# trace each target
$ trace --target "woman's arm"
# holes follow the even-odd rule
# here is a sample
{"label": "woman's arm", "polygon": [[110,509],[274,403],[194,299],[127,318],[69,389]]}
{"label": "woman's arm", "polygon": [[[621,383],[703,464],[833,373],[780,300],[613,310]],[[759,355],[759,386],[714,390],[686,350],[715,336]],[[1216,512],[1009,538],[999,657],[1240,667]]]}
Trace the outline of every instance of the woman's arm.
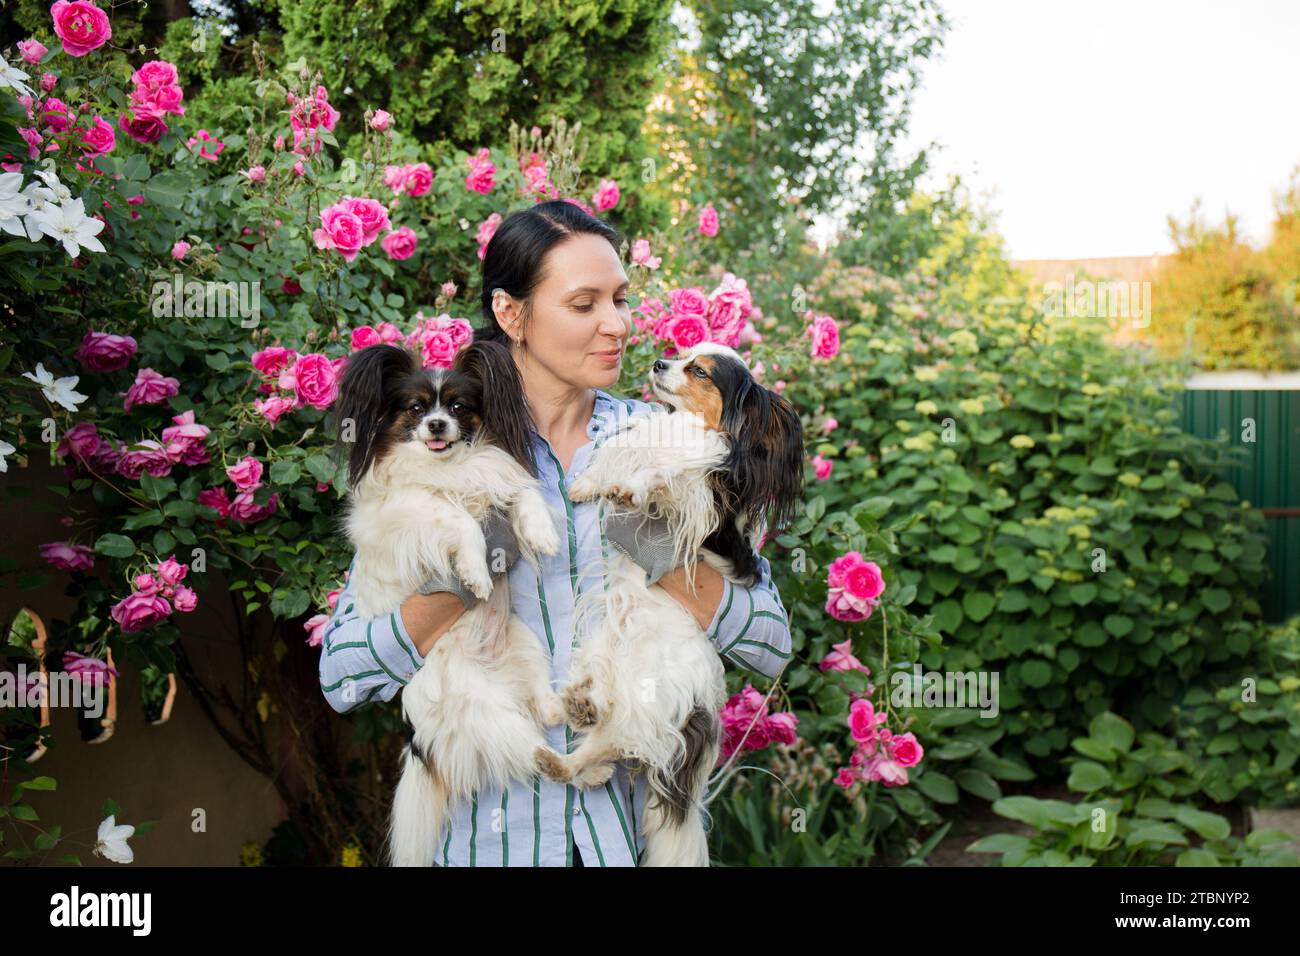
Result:
{"label": "woman's arm", "polygon": [[346,713],[374,699],[389,701],[414,676],[437,639],[450,628],[466,609],[460,597],[448,592],[437,592],[427,595],[412,595],[395,612],[370,618],[362,617],[355,611],[351,572],[348,583],[338,597],[333,615],[326,626],[319,663],[320,686],[328,702],[338,713]]}
{"label": "woman's arm", "polygon": [[759,580],[750,588],[739,587],[702,561],[696,568],[696,592],[687,590],[684,568],[678,568],[664,575],[658,583],[692,614],[725,659],[759,675],[774,679],[781,674],[792,653],[792,637],[786,613],[777,590],[772,582],[770,567],[767,559],[758,554]]}

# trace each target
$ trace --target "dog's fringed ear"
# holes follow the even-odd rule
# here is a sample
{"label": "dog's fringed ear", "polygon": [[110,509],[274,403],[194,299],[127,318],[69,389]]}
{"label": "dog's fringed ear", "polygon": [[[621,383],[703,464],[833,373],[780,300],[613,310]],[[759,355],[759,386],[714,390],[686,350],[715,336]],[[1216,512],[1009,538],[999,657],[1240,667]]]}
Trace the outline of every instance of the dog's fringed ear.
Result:
{"label": "dog's fringed ear", "polygon": [[750,516],[751,524],[765,522],[774,535],[790,520],[804,489],[804,444],[802,426],[798,413],[787,399],[754,381],[744,392],[737,407],[724,426],[734,440],[728,467],[736,487],[740,508]]}
{"label": "dog's fringed ear", "polygon": [[457,354],[455,361],[456,370],[479,381],[483,398],[483,428],[487,438],[511,455],[532,477],[536,477],[531,440],[533,428],[523,389],[523,384],[509,349],[498,342],[485,340],[468,345]]}
{"label": "dog's fringed ear", "polygon": [[388,344],[374,344],[358,350],[349,356],[340,381],[338,398],[334,408],[334,421],[338,436],[335,451],[335,464],[346,458],[349,464],[348,473],[349,487],[354,486],[372,464],[375,452],[375,444],[385,411],[385,404],[388,398],[384,383],[420,371],[421,365],[417,357],[407,349]]}

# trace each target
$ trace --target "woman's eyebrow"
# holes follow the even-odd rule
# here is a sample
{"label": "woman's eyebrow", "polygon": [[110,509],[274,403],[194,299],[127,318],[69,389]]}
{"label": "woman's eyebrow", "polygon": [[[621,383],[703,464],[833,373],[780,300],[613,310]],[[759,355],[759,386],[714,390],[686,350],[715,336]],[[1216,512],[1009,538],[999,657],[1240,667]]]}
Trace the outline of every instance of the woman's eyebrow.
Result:
{"label": "woman's eyebrow", "polygon": [[[569,298],[582,293],[599,293],[603,290],[597,287],[588,286],[584,286],[573,290],[566,294],[565,298]],[[630,280],[625,280],[616,287],[615,291],[622,290],[630,286]]]}

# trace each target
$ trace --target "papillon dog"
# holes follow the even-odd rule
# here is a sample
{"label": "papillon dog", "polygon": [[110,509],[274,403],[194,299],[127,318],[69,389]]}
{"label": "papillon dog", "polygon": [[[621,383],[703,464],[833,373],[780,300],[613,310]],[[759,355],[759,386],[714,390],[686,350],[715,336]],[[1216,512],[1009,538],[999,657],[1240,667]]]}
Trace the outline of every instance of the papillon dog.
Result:
{"label": "papillon dog", "polygon": [[518,373],[507,348],[495,342],[466,345],[450,368],[425,369],[409,349],[383,343],[364,347],[349,357],[340,385],[338,416],[340,446],[348,450],[349,493],[343,521],[356,553],[352,574],[358,614],[366,617],[392,613],[434,575],[455,575],[480,599],[431,647],[422,666],[402,691],[402,711],[410,730],[389,824],[388,857],[391,866],[430,866],[452,800],[468,799],[474,790],[534,775],[537,750],[548,749],[542,728],[564,720],[562,701],[550,684],[549,661],[538,639],[512,611],[504,567],[495,583],[481,523],[492,507],[508,515],[523,558],[535,563],[561,546],[556,523],[541,493],[529,447],[528,414]]}
{"label": "papillon dog", "polygon": [[[562,694],[569,725],[586,734],[572,754],[538,751],[538,767],[551,779],[585,787],[600,786],[611,776],[615,762],[630,758],[648,774],[649,798],[643,819],[646,866],[708,866],[709,859],[704,817],[704,794],[721,749],[721,710],[727,698],[721,656],[692,615],[659,586],[645,587],[646,572],[618,549],[611,549],[604,594],[596,589],[583,595],[574,616],[587,633],[574,654],[570,683]],[[653,393],[665,405],[630,423],[593,454],[589,467],[570,487],[573,501],[603,500],[608,511],[666,518],[678,562],[684,562],[691,587],[699,558],[742,587],[754,586],[759,574],[757,550],[766,527],[781,527],[792,514],[803,488],[803,436],[799,415],[785,398],[759,384],[734,349],[706,342],[672,360],[656,360],[649,377]]]}

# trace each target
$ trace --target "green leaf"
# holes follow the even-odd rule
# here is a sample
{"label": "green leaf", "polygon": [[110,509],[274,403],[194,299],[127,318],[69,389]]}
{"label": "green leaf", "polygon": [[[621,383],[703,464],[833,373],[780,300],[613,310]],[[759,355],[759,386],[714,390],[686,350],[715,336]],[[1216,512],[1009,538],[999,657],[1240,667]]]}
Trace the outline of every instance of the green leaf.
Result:
{"label": "green leaf", "polygon": [[1209,610],[1215,613],[1221,613],[1231,606],[1232,600],[1230,593],[1224,589],[1212,588],[1201,592],[1201,601]]}
{"label": "green leaf", "polygon": [[962,607],[967,618],[976,623],[983,621],[993,612],[996,604],[995,599],[990,595],[981,591],[970,591],[962,599]]}
{"label": "green leaf", "polygon": [[1036,688],[1046,687],[1051,679],[1051,666],[1042,660],[1035,659],[1025,662],[1021,669],[1021,678],[1026,685]]}
{"label": "green leaf", "polygon": [[957,601],[949,599],[941,602],[933,608],[935,626],[940,630],[949,634],[953,634],[962,622],[962,610]]}
{"label": "green leaf", "polygon": [[191,190],[189,178],[175,172],[165,172],[157,175],[144,184],[142,191],[148,200],[158,205],[168,207],[178,207],[182,205]]}
{"label": "green leaf", "polygon": [[1068,592],[1071,600],[1077,605],[1082,606],[1089,604],[1095,599],[1098,590],[1096,585],[1090,582],[1081,582],[1073,585]]}
{"label": "green leaf", "polygon": [[957,787],[950,777],[932,769],[914,779],[914,785],[923,795],[936,802],[946,804],[955,804],[959,798]]}
{"label": "green leaf", "polygon": [[1180,852],[1175,860],[1175,867],[1216,867],[1221,866],[1218,857],[1212,852],[1203,848],[1193,848]]}
{"label": "green leaf", "polygon": [[1110,772],[1101,764],[1085,760],[1076,762],[1072,768],[1067,781],[1067,787],[1072,790],[1083,792],[1089,794],[1110,786],[1114,782]]}
{"label": "green leaf", "polygon": [[1127,753],[1131,747],[1134,740],[1134,730],[1131,724],[1123,718],[1111,712],[1104,712],[1094,717],[1089,725],[1089,736],[1120,753]]}
{"label": "green leaf", "polygon": [[991,802],[1001,799],[1001,791],[995,780],[989,775],[981,771],[970,768],[964,768],[955,774],[956,781],[961,788],[984,800]]}
{"label": "green leaf", "polygon": [[41,791],[54,791],[57,787],[57,783],[54,778],[47,776],[39,776],[27,781],[22,781],[17,784],[17,789],[23,789]]}
{"label": "green leaf", "polygon": [[292,460],[283,459],[272,463],[270,470],[270,480],[274,483],[282,485],[292,485],[299,479],[301,472],[299,464]]}
{"label": "green leaf", "polygon": [[133,556],[136,549],[133,540],[122,535],[109,533],[102,536],[95,542],[95,552],[118,558],[125,558]]}
{"label": "green leaf", "polygon": [[1218,841],[1227,839],[1231,832],[1231,826],[1227,819],[1219,815],[1187,806],[1179,806],[1175,818],[1180,823],[1190,828],[1205,840]]}
{"label": "green leaf", "polygon": [[1143,823],[1135,826],[1125,840],[1125,845],[1131,847],[1147,845],[1165,846],[1170,845],[1180,845],[1185,846],[1189,843],[1183,832],[1171,825],[1164,823]]}
{"label": "green leaf", "polygon": [[1107,615],[1103,621],[1103,625],[1106,631],[1118,638],[1122,638],[1133,630],[1133,622],[1130,618],[1120,615]]}

